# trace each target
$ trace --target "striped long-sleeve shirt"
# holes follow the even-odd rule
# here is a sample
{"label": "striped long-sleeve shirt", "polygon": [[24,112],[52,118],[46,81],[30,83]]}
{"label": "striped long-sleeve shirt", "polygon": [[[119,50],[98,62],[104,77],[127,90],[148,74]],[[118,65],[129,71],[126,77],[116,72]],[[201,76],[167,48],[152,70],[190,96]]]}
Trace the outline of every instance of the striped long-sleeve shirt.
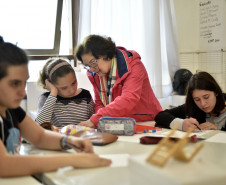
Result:
{"label": "striped long-sleeve shirt", "polygon": [[77,124],[83,121],[87,120],[93,115],[94,111],[94,103],[91,95],[89,91],[84,89],[82,89],[81,93],[73,97],[69,98],[64,98],[59,96],[55,97],[50,95],[50,92],[46,92],[41,95],[39,99],[38,109],[38,113],[36,118],[35,120],[37,123],[50,122],[56,126],[60,128],[67,125],[72,124]]}

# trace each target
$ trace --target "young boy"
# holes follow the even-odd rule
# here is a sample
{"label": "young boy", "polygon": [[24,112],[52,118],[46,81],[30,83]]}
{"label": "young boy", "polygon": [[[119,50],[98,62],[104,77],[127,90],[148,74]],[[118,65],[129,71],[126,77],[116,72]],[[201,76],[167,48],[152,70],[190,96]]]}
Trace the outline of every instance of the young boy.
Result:
{"label": "young boy", "polygon": [[[106,166],[110,165],[111,161],[107,159],[100,158],[95,154],[93,153],[93,149],[90,140],[78,138],[71,136],[67,137],[51,131],[45,130],[31,119],[19,106],[21,101],[25,95],[25,91],[26,81],[29,77],[28,70],[28,60],[24,51],[13,44],[4,42],[0,35],[0,139],[0,177],[18,176],[27,175],[49,171],[52,171],[65,166],[73,166],[79,168],[84,168]],[[53,150],[67,149],[69,145],[68,143],[75,145],[81,148],[86,153],[72,154],[66,154],[50,156],[26,156],[12,155],[14,154],[18,154],[21,142],[21,137],[22,137],[38,148]],[[76,151],[81,152],[81,150],[73,147]]]}

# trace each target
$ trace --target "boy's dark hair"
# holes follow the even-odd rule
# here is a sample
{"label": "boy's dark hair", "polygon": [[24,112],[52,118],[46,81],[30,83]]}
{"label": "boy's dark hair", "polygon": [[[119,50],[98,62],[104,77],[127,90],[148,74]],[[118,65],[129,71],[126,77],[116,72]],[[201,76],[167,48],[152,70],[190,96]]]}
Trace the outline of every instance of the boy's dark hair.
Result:
{"label": "boy's dark hair", "polygon": [[185,69],[180,69],[176,71],[173,79],[173,89],[177,94],[181,95],[185,95],[185,92],[188,82],[192,76],[192,74],[189,70]]}
{"label": "boy's dark hair", "polygon": [[0,37],[0,79],[1,79],[6,76],[7,76],[7,70],[9,66],[15,66],[19,65],[28,64],[28,59],[26,54],[25,51],[24,51],[15,45],[11,43],[5,42],[4,41],[1,35]]}

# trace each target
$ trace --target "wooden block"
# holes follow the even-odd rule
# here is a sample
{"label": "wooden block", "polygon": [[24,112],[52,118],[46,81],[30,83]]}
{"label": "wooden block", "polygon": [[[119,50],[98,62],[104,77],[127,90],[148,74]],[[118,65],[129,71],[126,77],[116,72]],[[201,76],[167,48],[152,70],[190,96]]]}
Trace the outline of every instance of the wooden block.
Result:
{"label": "wooden block", "polygon": [[147,160],[147,162],[160,166],[164,166],[171,156],[172,157],[173,157],[180,160],[188,162],[189,161],[194,157],[203,146],[203,143],[201,143],[198,147],[194,147],[194,149],[190,156],[186,154],[186,152],[184,149],[188,143],[189,141],[189,136],[193,129],[189,129],[183,137],[177,140],[170,140],[170,138],[178,128],[178,126],[175,126],[166,137],[161,140],[156,147],[154,151],[150,154],[146,160]]}

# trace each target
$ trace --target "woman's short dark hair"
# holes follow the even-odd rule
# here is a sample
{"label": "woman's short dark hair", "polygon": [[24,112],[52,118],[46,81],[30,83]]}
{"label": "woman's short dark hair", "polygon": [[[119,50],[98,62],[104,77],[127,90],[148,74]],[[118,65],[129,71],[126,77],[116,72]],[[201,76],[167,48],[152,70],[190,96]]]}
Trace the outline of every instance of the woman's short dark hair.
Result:
{"label": "woman's short dark hair", "polygon": [[97,35],[88,35],[84,40],[83,44],[79,45],[76,49],[75,54],[76,52],[76,58],[82,62],[83,63],[82,59],[82,55],[90,53],[97,59],[102,56],[105,60],[112,59],[116,54],[116,46],[115,44],[110,37],[108,37]]}
{"label": "woman's short dark hair", "polygon": [[215,116],[219,116],[220,113],[225,106],[225,102],[224,95],[220,87],[216,81],[209,73],[205,72],[200,72],[198,73],[193,75],[189,81],[188,84],[186,91],[186,96],[185,109],[188,117],[196,117],[198,118],[204,115],[205,113],[201,110],[198,108],[193,99],[192,92],[197,89],[200,90],[205,90],[214,92],[216,95],[216,104],[213,110],[213,113],[217,115]]}
{"label": "woman's short dark hair", "polygon": [[[68,60],[68,59],[61,57],[51,57],[53,58],[49,58],[43,68],[40,72],[39,81],[38,79],[38,84],[42,86],[45,90],[46,89],[45,80],[47,79],[51,81],[52,82],[50,83],[57,84],[57,82],[58,78],[63,77],[68,74],[72,72],[76,73],[75,72],[74,69],[73,69]],[[50,78],[50,73],[54,67],[61,63],[68,63],[68,65],[64,65],[58,68],[52,73],[51,77]]]}
{"label": "woman's short dark hair", "polygon": [[1,79],[6,76],[7,76],[7,70],[9,66],[16,66],[21,65],[28,64],[28,59],[26,54],[24,50],[20,49],[20,48],[13,44],[8,42],[4,42],[4,41],[1,35],[0,38],[0,79]]}

